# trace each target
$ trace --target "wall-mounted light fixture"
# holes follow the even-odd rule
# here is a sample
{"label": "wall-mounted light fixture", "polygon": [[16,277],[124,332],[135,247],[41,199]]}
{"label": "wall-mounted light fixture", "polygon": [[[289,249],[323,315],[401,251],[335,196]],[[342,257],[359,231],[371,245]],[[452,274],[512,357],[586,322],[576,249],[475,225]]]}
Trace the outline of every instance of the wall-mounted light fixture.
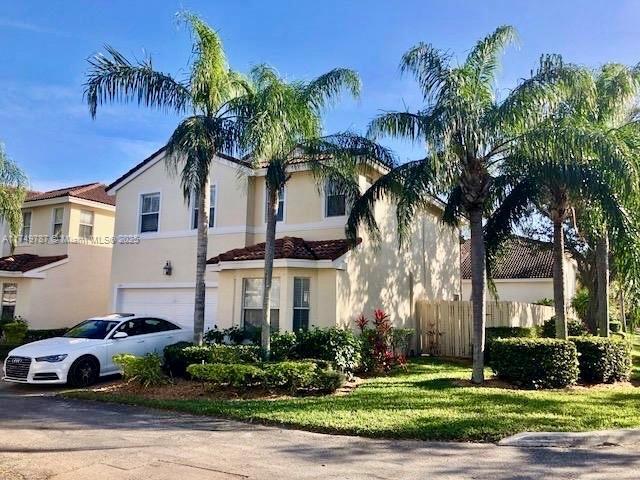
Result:
{"label": "wall-mounted light fixture", "polygon": [[163,268],[163,271],[165,275],[170,276],[172,275],[172,265],[170,261],[171,260],[167,260]]}

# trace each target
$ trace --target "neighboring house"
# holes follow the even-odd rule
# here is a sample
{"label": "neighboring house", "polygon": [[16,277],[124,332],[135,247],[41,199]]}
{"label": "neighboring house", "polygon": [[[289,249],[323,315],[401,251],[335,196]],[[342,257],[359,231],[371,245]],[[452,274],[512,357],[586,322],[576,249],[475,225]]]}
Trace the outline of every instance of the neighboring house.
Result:
{"label": "neighboring house", "polygon": [[[398,251],[394,212],[387,203],[377,205],[377,215],[382,231],[382,243],[376,250],[364,234],[361,242],[354,247],[346,241],[344,232],[348,211],[345,198],[329,185],[318,186],[307,165],[302,161],[293,168],[280,202],[272,301],[272,322],[281,329],[306,328],[310,326],[353,325],[353,319],[362,312],[370,315],[376,307],[386,309],[398,325],[412,326],[414,299],[454,299],[459,292],[459,252],[458,231],[445,226],[439,221],[441,206],[436,200],[429,211],[416,216],[414,228],[405,249]],[[194,201],[189,205],[184,201],[178,178],[167,173],[162,148],[109,185],[109,192],[116,195],[116,216],[115,235],[139,235],[140,243],[114,245],[112,268],[112,310],[163,316],[186,325],[192,325],[193,315],[196,238]],[[211,176],[211,198],[206,297],[205,328],[239,326],[249,329],[260,324],[265,231],[265,168],[253,168],[246,162],[219,154],[214,158]],[[363,189],[388,169],[385,165],[364,168],[360,180]]]}
{"label": "neighboring house", "polygon": [[0,257],[1,313],[4,318],[18,316],[26,320],[32,329],[44,329],[70,326],[96,314],[104,314],[108,309],[109,283],[115,212],[115,198],[106,194],[105,185],[93,183],[41,193],[30,191],[22,207],[23,225],[14,253]]}
{"label": "neighboring house", "polygon": [[[503,252],[497,262],[492,273],[492,278],[497,291],[498,300],[535,303],[543,299],[553,299],[553,257],[552,244],[523,237],[515,237],[505,243]],[[468,240],[462,244],[461,253],[462,299],[469,300],[471,296],[471,276],[470,241]],[[577,268],[575,263],[568,255],[565,260],[565,292],[567,301],[571,300],[575,294],[577,287]]]}

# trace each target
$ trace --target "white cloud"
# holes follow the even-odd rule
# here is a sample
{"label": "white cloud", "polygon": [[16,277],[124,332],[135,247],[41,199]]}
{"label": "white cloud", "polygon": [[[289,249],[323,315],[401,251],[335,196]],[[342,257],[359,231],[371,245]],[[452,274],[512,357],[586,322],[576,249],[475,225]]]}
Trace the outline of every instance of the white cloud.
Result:
{"label": "white cloud", "polygon": [[3,18],[0,18],[0,27],[11,28],[15,29],[28,31],[36,33],[50,34],[62,36],[71,36],[68,32],[52,29],[38,25],[30,23]]}

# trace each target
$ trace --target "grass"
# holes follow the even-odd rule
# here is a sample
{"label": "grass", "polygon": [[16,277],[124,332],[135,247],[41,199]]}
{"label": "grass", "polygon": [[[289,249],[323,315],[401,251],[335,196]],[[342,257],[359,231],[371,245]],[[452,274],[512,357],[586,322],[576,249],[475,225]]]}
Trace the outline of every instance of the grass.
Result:
{"label": "grass", "polygon": [[[462,386],[455,380],[470,378],[470,368],[466,365],[431,359],[419,359],[410,363],[406,372],[398,372],[390,376],[370,379],[347,396],[293,398],[274,400],[218,400],[196,399],[164,400],[150,399],[139,396],[83,391],[66,394],[71,397],[146,406],[201,415],[219,416],[248,421],[289,426],[319,432],[393,438],[408,438],[429,440],[492,441],[523,431],[578,431],[613,428],[640,427],[640,389],[629,386],[609,386],[598,388],[580,388],[550,391],[530,391],[500,388]],[[640,339],[638,339],[636,360],[635,375],[640,375]]]}

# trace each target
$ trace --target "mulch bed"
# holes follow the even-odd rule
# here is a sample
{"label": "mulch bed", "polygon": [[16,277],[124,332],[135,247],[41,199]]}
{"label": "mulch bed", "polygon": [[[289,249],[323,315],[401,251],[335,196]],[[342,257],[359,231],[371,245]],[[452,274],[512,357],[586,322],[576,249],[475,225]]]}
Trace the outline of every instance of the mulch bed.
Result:
{"label": "mulch bed", "polygon": [[[294,397],[281,391],[275,391],[262,388],[239,389],[228,387],[213,389],[200,382],[192,381],[174,377],[171,382],[160,386],[144,387],[132,382],[116,381],[90,390],[96,393],[137,396],[155,400],[191,400],[196,399],[219,400],[249,400],[253,399],[270,400],[290,399]],[[355,378],[331,395],[342,396],[349,394],[362,383],[362,379]]]}

